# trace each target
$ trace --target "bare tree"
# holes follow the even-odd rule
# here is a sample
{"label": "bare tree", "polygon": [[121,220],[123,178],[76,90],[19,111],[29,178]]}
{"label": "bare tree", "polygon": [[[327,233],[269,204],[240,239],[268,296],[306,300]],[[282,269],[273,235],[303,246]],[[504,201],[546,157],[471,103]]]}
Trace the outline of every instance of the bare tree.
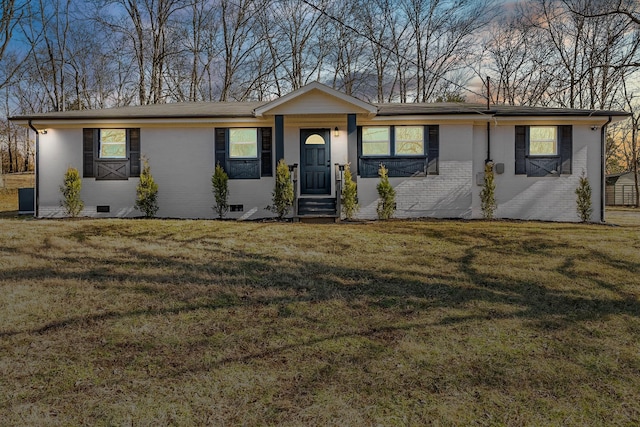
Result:
{"label": "bare tree", "polygon": [[633,173],[634,179],[634,190],[635,196],[634,201],[635,207],[640,207],[640,186],[638,173],[640,169],[640,145],[638,135],[640,128],[640,98],[636,95],[628,88],[626,80],[623,80],[624,98],[628,111],[632,114],[630,120],[629,138],[622,143],[626,145],[629,161],[629,170]]}
{"label": "bare tree", "polygon": [[70,0],[55,0],[51,1],[39,0],[38,1],[27,4],[28,16],[21,25],[22,31],[30,45],[30,56],[27,60],[25,69],[35,73],[39,82],[47,97],[48,110],[61,111],[66,110],[65,97],[67,88],[65,70],[67,50],[66,45],[70,27],[69,16]]}
{"label": "bare tree", "polygon": [[343,91],[349,95],[354,95],[358,90],[359,86],[363,84],[363,75],[367,64],[365,60],[364,52],[367,47],[363,38],[354,33],[351,29],[359,24],[362,20],[359,14],[362,4],[357,0],[346,0],[342,3],[333,3],[328,9],[330,16],[342,15],[341,21],[333,20],[327,21],[329,43],[324,44],[327,48],[328,68],[331,68],[332,80],[332,86]]}
{"label": "bare tree", "polygon": [[131,52],[138,69],[138,96],[140,104],[147,104],[164,103],[167,99],[165,88],[167,58],[174,53],[170,49],[170,36],[173,32],[175,23],[172,21],[174,14],[192,4],[189,0],[104,0],[103,8],[108,8],[116,6],[121,7],[129,21],[125,21],[119,13],[103,14],[97,12],[96,21],[113,31],[117,31],[126,36],[130,42]]}
{"label": "bare tree", "polygon": [[[10,44],[14,30],[19,21],[21,11],[17,14],[18,9],[15,0],[2,0],[0,14],[0,63],[4,59],[6,51]],[[15,67],[6,67],[2,67],[3,73],[0,77],[0,89],[4,87],[10,80],[17,68]]]}
{"label": "bare tree", "polygon": [[[630,27],[630,22],[615,14],[603,15],[597,18],[587,18],[583,15],[606,9],[608,0],[600,2],[584,2],[579,0],[539,0],[529,14],[532,26],[543,35],[547,43],[553,47],[553,52],[546,64],[546,69],[553,74],[553,82],[548,92],[549,97],[556,105],[572,108],[610,108],[619,94],[621,80],[624,74],[629,72],[621,64],[627,64],[637,56],[640,40],[637,30]],[[583,14],[571,13],[570,9],[582,10]],[[570,1],[571,8],[566,7]]]}
{"label": "bare tree", "polygon": [[234,98],[233,93],[234,84],[240,78],[239,73],[245,66],[251,68],[249,61],[252,50],[256,48],[260,41],[256,31],[254,18],[256,17],[261,6],[256,0],[221,0],[221,23],[223,54],[223,71],[219,101],[227,101]]}
{"label": "bare tree", "polygon": [[453,1],[435,0],[403,0],[401,3],[411,27],[411,46],[415,46],[413,66],[414,73],[403,78],[413,80],[414,101],[425,102],[432,100],[440,94],[442,87],[453,83],[448,78],[466,69],[467,57],[473,52],[475,44],[474,35],[489,22],[495,13],[490,1],[457,0]]}
{"label": "bare tree", "polygon": [[[261,15],[263,28],[269,28],[269,36],[266,42],[270,44],[269,51],[272,56],[272,62],[277,66],[274,70],[276,80],[282,80],[287,83],[284,88],[282,81],[278,82],[278,92],[296,90],[312,80],[317,80],[322,71],[323,63],[327,54],[326,25],[326,15],[321,12],[327,8],[325,2],[316,6],[316,8],[300,7],[300,2],[293,0],[284,0],[276,2],[271,2]],[[288,19],[281,19],[284,15]]]}
{"label": "bare tree", "polygon": [[491,92],[492,102],[510,105],[538,105],[542,102],[551,81],[551,75],[545,71],[544,63],[550,55],[550,49],[547,43],[541,42],[539,35],[532,27],[523,22],[522,15],[519,13],[514,16],[506,16],[492,24],[488,29],[487,36],[483,43],[483,58],[478,61],[478,76],[482,78],[487,74],[491,77],[493,85]]}

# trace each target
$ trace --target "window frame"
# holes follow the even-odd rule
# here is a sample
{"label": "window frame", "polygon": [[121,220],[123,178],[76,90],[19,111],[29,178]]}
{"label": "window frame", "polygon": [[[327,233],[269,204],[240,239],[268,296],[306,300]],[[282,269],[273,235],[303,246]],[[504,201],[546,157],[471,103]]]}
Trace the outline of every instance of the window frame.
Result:
{"label": "window frame", "polygon": [[[141,169],[140,160],[140,128],[105,128],[83,128],[82,132],[83,142],[83,178],[93,178],[97,181],[104,180],[127,180],[133,177],[139,177]],[[101,157],[102,141],[102,131],[111,129],[124,129],[125,133],[125,151],[126,153],[124,157]]]}
{"label": "window frame", "polygon": [[[572,175],[573,142],[573,125],[515,125],[515,175],[524,175],[528,177],[558,177],[562,175]],[[533,127],[555,127],[556,131],[556,154],[531,154],[531,134],[530,129]]]}
{"label": "window frame", "polygon": [[[527,155],[533,157],[550,157],[559,156],[558,126],[550,125],[536,125],[528,127],[528,136]],[[531,153],[531,148],[532,144],[537,142],[542,143],[548,143],[552,140],[533,140],[532,135],[532,131],[535,129],[542,129],[544,128],[552,128],[554,133],[553,143],[554,151],[553,153]]]}
{"label": "window frame", "polygon": [[[393,154],[392,143],[392,134],[393,130],[392,126],[362,126],[361,136],[362,152],[362,157],[389,157]],[[374,129],[372,128],[386,129],[388,138],[385,140],[381,140],[365,141],[365,130],[368,129]],[[387,142],[387,153],[383,154],[364,154],[364,150],[365,144],[377,144]]]}
{"label": "window frame", "polygon": [[[99,128],[98,133],[99,145],[97,155],[98,159],[103,160],[123,160],[128,158],[128,145],[127,128]],[[124,145],[124,154],[121,156],[103,156],[103,149],[105,145],[109,146],[116,145]],[[122,131],[124,137],[124,141],[111,142],[103,140],[103,136],[107,131]]]}
{"label": "window frame", "polygon": [[[273,176],[273,150],[274,144],[272,127],[263,127],[257,126],[253,127],[241,126],[236,127],[218,127],[214,128],[214,166],[219,162],[231,180],[242,179],[259,179]],[[256,156],[248,157],[230,157],[231,143],[231,132],[238,129],[252,129],[256,131]]]}
{"label": "window frame", "polygon": [[[380,126],[372,125],[358,126],[358,175],[364,178],[378,178],[377,171],[380,164],[384,164],[389,171],[389,177],[414,177],[438,174],[439,142],[439,125],[413,124],[411,125],[396,125]],[[396,154],[396,129],[404,127],[422,127],[422,154]],[[365,129],[374,127],[385,127],[389,129],[389,155],[376,155],[364,154],[363,146],[365,142],[363,136]]]}
{"label": "window frame", "polygon": [[[233,128],[229,128],[227,146],[228,158],[231,160],[255,160],[259,159],[260,155],[259,144],[259,128],[255,127],[235,127]],[[253,145],[255,149],[255,155],[246,156],[232,155],[232,144],[240,144]],[[245,141],[233,141],[232,136],[236,134],[236,131],[253,131],[253,137],[255,134],[255,140],[248,143]]]}
{"label": "window frame", "polygon": [[[427,154],[425,148],[426,144],[425,137],[425,125],[400,125],[393,127],[393,152],[395,157],[418,157],[423,156]],[[420,128],[422,135],[422,154],[414,154],[406,153],[398,154],[398,135],[397,133],[398,129],[402,129],[405,128]],[[417,141],[417,140],[403,140],[400,142],[406,142]]]}

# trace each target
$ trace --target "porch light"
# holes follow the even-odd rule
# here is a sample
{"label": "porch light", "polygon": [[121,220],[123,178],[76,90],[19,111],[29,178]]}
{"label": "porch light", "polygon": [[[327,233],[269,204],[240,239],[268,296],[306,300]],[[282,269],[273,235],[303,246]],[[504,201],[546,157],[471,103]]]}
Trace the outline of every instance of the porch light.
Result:
{"label": "porch light", "polygon": [[338,137],[339,135],[339,128],[336,126],[334,130],[334,137]]}
{"label": "porch light", "polygon": [[39,130],[38,133],[44,135],[48,134],[47,133],[47,129],[41,129],[43,130]]}

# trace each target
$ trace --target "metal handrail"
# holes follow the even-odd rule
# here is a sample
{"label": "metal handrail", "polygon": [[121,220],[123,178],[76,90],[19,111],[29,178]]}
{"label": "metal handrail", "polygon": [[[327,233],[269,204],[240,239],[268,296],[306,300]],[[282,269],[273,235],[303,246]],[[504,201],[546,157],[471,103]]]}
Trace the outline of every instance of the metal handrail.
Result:
{"label": "metal handrail", "polygon": [[293,182],[293,189],[294,193],[293,198],[293,216],[295,219],[298,215],[298,190],[297,186],[298,178],[298,164],[294,163],[293,165],[288,165],[290,172],[290,176]]}
{"label": "metal handrail", "polygon": [[336,215],[339,220],[341,217],[341,206],[343,175],[345,167],[345,164],[335,163],[335,180],[336,202]]}

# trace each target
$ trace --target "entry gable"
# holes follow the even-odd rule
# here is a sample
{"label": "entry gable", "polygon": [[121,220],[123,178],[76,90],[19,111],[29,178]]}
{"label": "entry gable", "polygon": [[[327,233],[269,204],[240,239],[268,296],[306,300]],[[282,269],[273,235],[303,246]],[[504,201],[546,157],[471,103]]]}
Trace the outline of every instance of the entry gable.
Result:
{"label": "entry gable", "polygon": [[335,90],[318,82],[313,82],[282,97],[261,106],[254,110],[254,115],[259,118],[265,115],[310,114],[365,114],[370,117],[377,115],[377,107]]}

